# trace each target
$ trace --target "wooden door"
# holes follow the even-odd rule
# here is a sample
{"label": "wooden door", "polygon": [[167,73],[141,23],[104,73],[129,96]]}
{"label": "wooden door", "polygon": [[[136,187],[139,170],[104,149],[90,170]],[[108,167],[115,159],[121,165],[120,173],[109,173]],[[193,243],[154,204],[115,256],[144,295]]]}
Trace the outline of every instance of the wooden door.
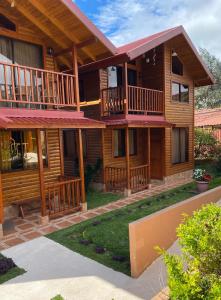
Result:
{"label": "wooden door", "polygon": [[150,146],[150,155],[151,175],[151,179],[163,179],[164,165],[164,129],[162,128],[153,128],[151,129]]}

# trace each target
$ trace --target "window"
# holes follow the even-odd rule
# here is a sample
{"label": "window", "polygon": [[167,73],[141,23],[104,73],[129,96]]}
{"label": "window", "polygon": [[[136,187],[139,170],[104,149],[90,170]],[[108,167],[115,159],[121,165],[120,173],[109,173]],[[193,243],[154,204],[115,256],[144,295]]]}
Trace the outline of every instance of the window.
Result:
{"label": "window", "polygon": [[[120,66],[116,66],[118,67],[111,66],[113,67],[108,67],[108,87],[112,87],[123,86],[123,68]],[[137,85],[137,71],[132,69],[128,68],[128,85],[135,86]]]}
{"label": "window", "polygon": [[132,155],[136,155],[137,153],[137,130],[135,129],[130,129],[129,132],[129,154]]}
{"label": "window", "polygon": [[[24,169],[32,169],[38,167],[37,139],[36,131],[34,130],[14,130],[10,131],[0,131],[0,147],[1,145],[0,161],[1,171],[6,171]],[[42,148],[42,157],[44,166],[48,165],[47,145],[46,138],[46,132],[42,130],[40,135]]]}
{"label": "window", "polygon": [[189,139],[188,128],[173,128],[172,131],[172,163],[174,164],[186,162],[188,161]]}
{"label": "window", "polygon": [[12,22],[6,17],[4,15],[0,14],[0,27],[2,27],[9,30],[14,31],[16,31],[16,25]]}
{"label": "window", "polygon": [[114,142],[114,157],[121,157],[125,156],[125,130],[123,129],[115,129],[117,130],[113,130],[113,132],[114,138],[113,136]]}
{"label": "window", "polygon": [[182,63],[175,52],[173,52],[172,55],[172,73],[177,75],[181,75],[182,77],[183,73],[183,65]]}
{"label": "window", "polygon": [[174,82],[172,82],[172,99],[173,101],[184,102],[188,103],[189,101],[189,86],[187,85]]}

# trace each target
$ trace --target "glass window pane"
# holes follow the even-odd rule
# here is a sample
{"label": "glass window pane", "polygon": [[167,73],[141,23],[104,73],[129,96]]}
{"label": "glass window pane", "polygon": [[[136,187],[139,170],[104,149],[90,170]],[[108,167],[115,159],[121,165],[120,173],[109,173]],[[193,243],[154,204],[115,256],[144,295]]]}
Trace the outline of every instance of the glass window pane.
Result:
{"label": "glass window pane", "polygon": [[181,92],[180,96],[181,102],[189,102],[189,89],[188,85],[185,85],[181,84],[180,87],[180,94]]}
{"label": "glass window pane", "polygon": [[24,163],[24,169],[29,169],[35,167],[37,167],[38,161],[37,146],[37,142],[36,131],[34,130],[26,130],[28,131],[24,131],[24,139],[22,142],[23,155]]}
{"label": "glass window pane", "polygon": [[125,156],[125,130],[123,129],[116,129],[118,130],[114,130],[113,134],[114,150],[114,157],[121,157]]}
{"label": "glass window pane", "polygon": [[42,152],[42,156],[44,168],[45,167],[49,166],[48,165],[48,155],[47,144],[46,135],[46,131],[40,131],[41,142]]}
{"label": "glass window pane", "polygon": [[129,132],[129,154],[132,155],[136,155],[137,153],[137,138],[136,129],[130,129]]}
{"label": "glass window pane", "polygon": [[172,131],[172,163],[175,164],[180,162],[180,151],[179,134],[179,128],[173,128]]}
{"label": "glass window pane", "polygon": [[172,84],[172,100],[175,101],[180,101],[179,96],[180,93],[179,88],[179,84],[174,82]]}
{"label": "glass window pane", "polygon": [[181,75],[182,77],[183,73],[183,65],[182,63],[176,54],[174,54],[176,53],[172,54],[172,73],[179,75]]}

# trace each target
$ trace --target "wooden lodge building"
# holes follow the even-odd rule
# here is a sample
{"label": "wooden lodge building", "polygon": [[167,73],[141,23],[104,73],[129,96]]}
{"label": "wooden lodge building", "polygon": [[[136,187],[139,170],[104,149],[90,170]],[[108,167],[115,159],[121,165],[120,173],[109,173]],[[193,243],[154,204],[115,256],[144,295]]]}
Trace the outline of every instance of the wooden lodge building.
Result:
{"label": "wooden lodge building", "polygon": [[85,195],[84,165],[95,165],[99,159],[102,164],[94,180],[108,191],[126,191],[127,194],[148,188],[152,179],[171,180],[178,176],[191,176],[193,163],[194,87],[212,84],[213,80],[187,35],[182,27],[171,29],[119,48],[114,46],[82,13],[71,0],[5,0],[0,2],[0,166],[0,227],[7,218],[19,212],[23,214],[22,205],[34,201],[41,209],[41,222],[46,222],[51,218],[86,208]]}

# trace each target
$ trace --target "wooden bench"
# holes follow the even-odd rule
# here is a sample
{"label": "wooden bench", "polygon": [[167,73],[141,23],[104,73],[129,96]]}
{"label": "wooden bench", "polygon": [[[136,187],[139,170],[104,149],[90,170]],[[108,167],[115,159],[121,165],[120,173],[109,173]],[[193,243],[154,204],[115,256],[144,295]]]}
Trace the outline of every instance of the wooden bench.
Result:
{"label": "wooden bench", "polygon": [[19,216],[23,218],[23,220],[25,216],[24,211],[24,206],[28,206],[32,203],[36,202],[41,203],[41,201],[40,197],[36,197],[38,198],[23,199],[17,200],[12,203],[12,205],[16,206],[17,207],[18,207],[19,212]]}

